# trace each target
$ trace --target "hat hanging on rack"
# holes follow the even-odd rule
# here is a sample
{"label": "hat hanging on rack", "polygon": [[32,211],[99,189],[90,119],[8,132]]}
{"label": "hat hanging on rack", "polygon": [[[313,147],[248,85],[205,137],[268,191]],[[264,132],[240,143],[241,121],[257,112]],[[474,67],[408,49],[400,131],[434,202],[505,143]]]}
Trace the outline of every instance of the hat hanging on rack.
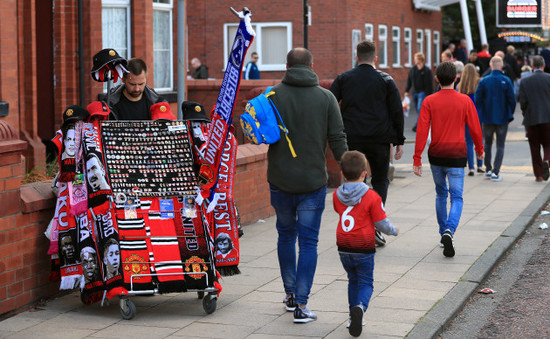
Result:
{"label": "hat hanging on rack", "polygon": [[72,105],[67,107],[63,113],[63,122],[62,126],[66,126],[67,124],[72,123],[79,121],[83,121],[87,120],[90,115],[88,111],[84,108],[78,105]]}
{"label": "hat hanging on rack", "polygon": [[159,120],[157,119],[166,120],[176,120],[176,118],[173,114],[169,105],[169,103],[165,102],[158,102],[150,107],[151,113],[151,120]]}
{"label": "hat hanging on rack", "polygon": [[89,112],[90,116],[90,120],[108,120],[111,111],[108,105],[103,101],[94,101],[87,106],[87,111]]}
{"label": "hat hanging on rack", "polygon": [[107,48],[100,51],[93,56],[93,67],[91,71],[91,75],[94,80],[100,82],[104,82],[112,80],[116,83],[119,78],[123,77],[124,73],[130,73],[127,69],[127,60],[120,56],[113,48]]}
{"label": "hat hanging on rack", "polygon": [[205,113],[204,109],[202,105],[198,103],[189,101],[182,102],[182,106],[183,120],[190,121],[201,121],[210,122],[210,120]]}

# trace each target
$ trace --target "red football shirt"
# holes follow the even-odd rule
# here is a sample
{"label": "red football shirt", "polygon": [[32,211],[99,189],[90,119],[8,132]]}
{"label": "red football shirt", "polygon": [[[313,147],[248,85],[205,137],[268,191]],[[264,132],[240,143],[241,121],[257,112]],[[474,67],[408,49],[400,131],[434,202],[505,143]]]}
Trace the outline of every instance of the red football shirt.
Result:
{"label": "red football shirt", "polygon": [[359,203],[353,206],[347,206],[341,203],[337,196],[337,190],[333,194],[333,201],[334,209],[340,215],[337,231],[337,243],[339,250],[366,253],[373,253],[375,250],[375,228],[374,223],[385,219],[386,215],[381,197],[372,189],[368,189]]}

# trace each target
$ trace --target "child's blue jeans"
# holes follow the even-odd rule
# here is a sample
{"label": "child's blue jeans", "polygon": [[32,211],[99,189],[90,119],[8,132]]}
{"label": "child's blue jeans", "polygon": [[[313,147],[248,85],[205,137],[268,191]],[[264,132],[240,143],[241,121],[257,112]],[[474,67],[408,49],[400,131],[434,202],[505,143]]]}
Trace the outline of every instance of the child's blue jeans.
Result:
{"label": "child's blue jeans", "polygon": [[357,253],[339,252],[341,262],[348,275],[348,299],[350,311],[353,306],[362,305],[364,312],[367,309],[373,292],[373,290],[374,253],[367,254],[361,253]]}

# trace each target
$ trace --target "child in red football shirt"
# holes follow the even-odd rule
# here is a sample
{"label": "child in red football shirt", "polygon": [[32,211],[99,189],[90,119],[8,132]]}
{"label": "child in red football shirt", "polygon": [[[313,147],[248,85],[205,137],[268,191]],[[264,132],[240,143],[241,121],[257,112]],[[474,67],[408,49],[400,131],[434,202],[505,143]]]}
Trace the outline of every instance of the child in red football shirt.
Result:
{"label": "child in red football shirt", "polygon": [[352,336],[359,336],[362,330],[363,322],[363,313],[367,309],[373,290],[373,279],[375,244],[375,228],[388,235],[398,235],[399,229],[391,224],[386,215],[381,197],[373,190],[368,187],[364,182],[367,171],[367,160],[362,152],[354,151],[348,151],[341,157],[340,166],[346,181],[333,193],[333,203],[335,211],[340,215],[337,231],[337,244],[341,262],[348,275],[348,298],[350,313],[349,331]]}

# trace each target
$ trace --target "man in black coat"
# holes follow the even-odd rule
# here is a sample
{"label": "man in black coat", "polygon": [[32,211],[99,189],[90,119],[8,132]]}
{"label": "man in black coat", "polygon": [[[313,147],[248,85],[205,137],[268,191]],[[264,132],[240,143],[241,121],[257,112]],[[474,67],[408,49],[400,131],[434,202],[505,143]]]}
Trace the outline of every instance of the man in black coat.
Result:
{"label": "man in black coat", "polygon": [[[372,175],[371,181],[373,188],[380,196],[385,204],[389,183],[388,176],[391,144],[396,145],[395,160],[400,159],[403,153],[404,135],[404,119],[400,93],[392,77],[388,74],[378,70],[374,66],[377,60],[375,44],[369,41],[362,41],[357,46],[357,67],[347,71],[337,76],[330,89],[340,103],[345,132],[347,136],[349,150],[358,150],[364,154],[369,162]],[[386,242],[378,231],[376,237],[377,244],[382,245]]]}
{"label": "man in black coat", "polygon": [[[532,160],[533,171],[537,182],[549,180],[550,144],[550,74],[544,73],[545,63],[543,57],[539,55],[534,57],[532,63],[534,70],[533,74],[520,82],[519,93],[520,103],[524,118],[523,123],[526,129]],[[540,151],[541,145],[543,149],[543,158]]]}

